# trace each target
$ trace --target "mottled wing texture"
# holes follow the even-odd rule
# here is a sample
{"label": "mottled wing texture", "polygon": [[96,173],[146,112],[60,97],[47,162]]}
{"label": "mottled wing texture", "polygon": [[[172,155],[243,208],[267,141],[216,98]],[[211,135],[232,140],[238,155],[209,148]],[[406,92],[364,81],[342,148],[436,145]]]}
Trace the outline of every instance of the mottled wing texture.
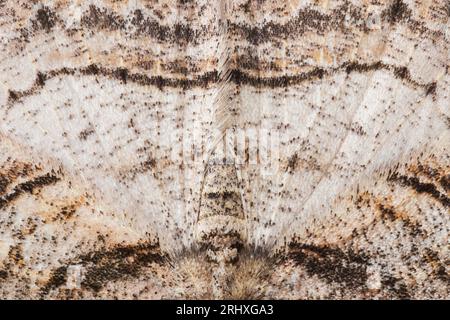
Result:
{"label": "mottled wing texture", "polygon": [[172,298],[293,299],[449,299],[448,248],[450,193],[450,64],[449,2],[421,0],[345,1],[256,0],[62,1],[0,1],[0,297],[14,299],[168,299]]}

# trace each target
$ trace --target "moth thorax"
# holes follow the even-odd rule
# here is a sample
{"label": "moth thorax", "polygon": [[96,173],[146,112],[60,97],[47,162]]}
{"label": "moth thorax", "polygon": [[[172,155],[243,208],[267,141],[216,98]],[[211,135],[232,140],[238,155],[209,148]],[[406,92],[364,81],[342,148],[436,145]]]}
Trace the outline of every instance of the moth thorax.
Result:
{"label": "moth thorax", "polygon": [[209,258],[214,261],[231,263],[237,261],[239,252],[242,246],[245,237],[244,232],[244,213],[239,184],[236,169],[234,165],[226,164],[216,164],[208,166],[205,174],[201,197],[197,227],[197,238],[202,248],[206,249]]}

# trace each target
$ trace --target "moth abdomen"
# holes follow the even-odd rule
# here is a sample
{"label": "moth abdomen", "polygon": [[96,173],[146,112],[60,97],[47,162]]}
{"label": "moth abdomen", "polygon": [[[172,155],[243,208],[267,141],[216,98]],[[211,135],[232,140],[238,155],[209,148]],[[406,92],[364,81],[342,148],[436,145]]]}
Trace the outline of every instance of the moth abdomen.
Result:
{"label": "moth abdomen", "polygon": [[201,196],[197,226],[197,240],[202,248],[207,249],[208,257],[214,261],[233,262],[237,260],[239,252],[243,245],[245,237],[244,226],[244,211],[236,169],[234,165],[228,164],[215,164],[207,167],[205,174]]}

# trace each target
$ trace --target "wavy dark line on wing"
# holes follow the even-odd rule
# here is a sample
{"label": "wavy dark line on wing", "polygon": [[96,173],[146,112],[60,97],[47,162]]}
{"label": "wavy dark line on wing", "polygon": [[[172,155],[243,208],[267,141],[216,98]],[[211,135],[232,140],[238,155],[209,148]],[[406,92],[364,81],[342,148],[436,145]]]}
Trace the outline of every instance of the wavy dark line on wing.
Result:
{"label": "wavy dark line on wing", "polygon": [[[368,22],[369,18],[365,17],[361,9],[346,2],[345,4],[327,14],[321,12],[310,8],[303,9],[293,18],[284,24],[280,24],[272,22],[265,24],[261,27],[252,27],[242,24],[232,24],[230,29],[235,32],[242,35],[246,40],[255,45],[263,43],[279,38],[286,39],[300,36],[309,31],[314,31],[320,34],[324,34],[329,31],[346,29],[351,26],[361,31],[366,32],[371,31]],[[391,25],[402,23],[406,24],[410,30],[416,33],[430,35],[436,37],[442,37],[443,33],[439,31],[430,30],[421,22],[413,19],[411,12],[407,5],[400,0],[395,0],[390,6],[381,12],[380,22]]]}
{"label": "wavy dark line on wing", "polygon": [[162,265],[167,260],[167,256],[161,251],[158,243],[142,242],[134,245],[118,245],[111,249],[101,250],[89,252],[81,255],[67,263],[53,270],[49,280],[41,289],[41,295],[46,295],[50,291],[58,288],[66,284],[67,278],[67,271],[70,265],[75,265],[82,266],[85,272],[81,284],[81,288],[96,292],[100,290],[107,282],[130,278],[135,278],[139,276],[142,269],[148,267],[152,264]]}
{"label": "wavy dark line on wing", "polygon": [[34,169],[32,165],[28,163],[13,162],[11,167],[4,168],[2,167],[7,165],[3,163],[0,167],[0,196],[4,195],[10,185],[20,177],[25,177],[29,175]]}
{"label": "wavy dark line on wing", "polygon": [[328,282],[334,282],[342,284],[348,288],[357,289],[361,289],[365,287],[367,279],[367,275],[366,271],[368,264],[368,258],[365,254],[355,252],[350,249],[347,251],[329,246],[321,246],[311,245],[293,242],[289,244],[289,252],[287,257],[292,260],[296,264],[304,267],[309,274],[318,276]]}
{"label": "wavy dark line on wing", "polygon": [[[38,72],[35,82],[30,89],[19,91],[10,90],[8,99],[9,103],[14,103],[22,98],[35,94],[44,87],[46,81],[59,76],[72,75],[100,75],[124,82],[125,83],[129,82],[144,86],[154,86],[160,89],[166,87],[188,89],[194,87],[201,87],[205,88],[218,81],[218,75],[217,71],[211,71],[203,74],[191,79],[183,78],[165,78],[161,76],[149,76],[138,73],[130,73],[128,69],[122,68],[110,69],[93,64],[86,67],[80,68],[64,68],[52,70],[45,73]],[[410,73],[407,67],[402,67],[386,64],[380,61],[371,64],[354,62],[347,62],[338,67],[328,69],[317,67],[310,71],[293,75],[287,75],[275,77],[256,77],[237,69],[232,69],[230,80],[238,85],[245,85],[257,87],[278,88],[285,88],[291,86],[332,76],[338,72],[345,72],[349,74],[354,72],[363,73],[381,70],[392,72],[395,77],[404,81],[408,84],[417,89],[423,89],[427,95],[434,95],[436,90],[436,82],[426,83],[420,83],[410,77]]]}
{"label": "wavy dark line on wing", "polygon": [[53,184],[59,181],[61,179],[53,173],[48,173],[44,175],[39,176],[31,180],[18,184],[12,191],[12,192],[0,198],[0,209],[2,209],[20,196],[25,193],[31,193],[35,190],[43,187],[49,185]]}
{"label": "wavy dark line on wing", "polygon": [[[243,23],[229,23],[229,32],[240,36],[251,44],[256,45],[279,39],[295,38],[309,31],[313,31],[321,34],[334,30],[343,30],[352,27],[364,32],[370,32],[370,28],[366,22],[369,18],[364,15],[363,9],[346,2],[345,4],[326,14],[312,8],[306,8],[301,10],[287,22],[283,23],[269,22],[259,26],[253,26]],[[141,10],[137,9],[128,16],[122,16],[110,10],[92,5],[83,14],[80,21],[80,27],[87,30],[126,31],[133,36],[147,36],[162,42],[184,44],[189,43],[200,44],[202,39],[208,39],[217,32],[212,24],[204,25],[194,28],[187,23],[177,23],[173,25],[163,25],[156,19],[144,16]],[[416,33],[436,37],[443,37],[443,32],[429,29],[424,23],[413,19],[411,12],[407,5],[400,0],[396,0],[391,5],[381,12],[380,23],[391,25],[403,23],[412,31]],[[38,10],[36,16],[31,19],[33,30],[40,30],[51,31],[58,23],[62,24],[57,15],[46,6]],[[71,33],[78,28],[71,29],[66,26],[61,26]]]}
{"label": "wavy dark line on wing", "polygon": [[433,198],[441,203],[445,207],[450,207],[450,198],[444,194],[439,192],[435,185],[432,183],[426,183],[422,182],[416,177],[412,177],[404,175],[399,175],[395,173],[388,176],[388,181],[391,181],[406,187],[410,187],[418,193],[422,193],[430,195]]}

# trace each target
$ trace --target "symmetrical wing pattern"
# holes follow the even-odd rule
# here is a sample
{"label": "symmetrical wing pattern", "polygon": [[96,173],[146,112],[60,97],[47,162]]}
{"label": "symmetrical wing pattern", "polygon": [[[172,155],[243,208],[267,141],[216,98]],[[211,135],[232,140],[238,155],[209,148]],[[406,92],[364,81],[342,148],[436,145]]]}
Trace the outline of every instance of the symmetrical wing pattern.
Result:
{"label": "symmetrical wing pattern", "polygon": [[0,1],[0,298],[141,298],[269,298],[300,299],[449,298],[448,248],[450,193],[450,120],[449,29],[450,7],[448,1],[391,0],[375,1],[275,0],[160,1]]}

